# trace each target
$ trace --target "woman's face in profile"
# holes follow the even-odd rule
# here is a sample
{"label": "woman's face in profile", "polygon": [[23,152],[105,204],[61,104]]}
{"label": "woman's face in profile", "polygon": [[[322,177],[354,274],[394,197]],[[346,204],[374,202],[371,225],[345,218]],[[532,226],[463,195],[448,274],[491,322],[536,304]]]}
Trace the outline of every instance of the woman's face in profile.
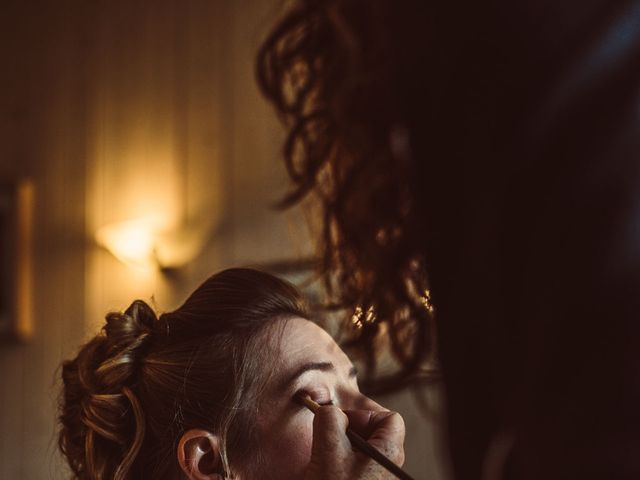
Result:
{"label": "woman's face in profile", "polygon": [[333,404],[343,409],[381,410],[380,406],[359,392],[354,366],[329,334],[310,321],[300,318],[287,319],[278,348],[281,359],[260,403],[258,414],[258,429],[263,463],[260,469],[260,478],[297,480],[303,477],[311,455],[313,414],[306,408],[297,403],[294,398],[298,392],[303,392],[319,404]]}

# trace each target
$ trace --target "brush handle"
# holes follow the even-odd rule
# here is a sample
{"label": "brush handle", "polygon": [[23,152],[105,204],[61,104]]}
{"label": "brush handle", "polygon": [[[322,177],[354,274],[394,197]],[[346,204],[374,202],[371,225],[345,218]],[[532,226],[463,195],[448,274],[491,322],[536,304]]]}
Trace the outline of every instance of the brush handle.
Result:
{"label": "brush handle", "polygon": [[354,448],[365,454],[377,462],[398,478],[402,480],[415,480],[397,465],[379,451],[358,434],[348,428],[346,434]]}
{"label": "brush handle", "polygon": [[[359,435],[349,428],[347,428],[346,434],[354,448],[355,449],[368,456],[384,467],[398,478],[402,480],[414,480],[413,478]],[[315,414],[320,407],[320,405],[308,397],[306,396],[300,396],[296,398],[311,411]]]}

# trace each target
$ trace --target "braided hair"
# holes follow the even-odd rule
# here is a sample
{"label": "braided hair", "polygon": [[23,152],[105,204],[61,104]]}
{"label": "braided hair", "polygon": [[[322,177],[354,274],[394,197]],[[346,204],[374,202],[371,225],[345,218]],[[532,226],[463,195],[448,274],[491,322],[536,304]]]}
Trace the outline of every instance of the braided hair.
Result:
{"label": "braided hair", "polygon": [[63,389],[59,410],[59,445],[76,479],[180,479],[181,471],[176,458],[177,445],[183,433],[193,428],[203,428],[221,437],[221,473],[229,477],[240,463],[247,464],[252,451],[257,453],[252,406],[268,378],[264,368],[266,358],[274,353],[263,338],[278,318],[307,317],[300,295],[293,286],[271,275],[251,269],[229,269],[210,277],[177,310],[157,316],[145,302],[136,299],[124,313],[108,313],[102,331],[81,348],[76,357],[62,364]]}

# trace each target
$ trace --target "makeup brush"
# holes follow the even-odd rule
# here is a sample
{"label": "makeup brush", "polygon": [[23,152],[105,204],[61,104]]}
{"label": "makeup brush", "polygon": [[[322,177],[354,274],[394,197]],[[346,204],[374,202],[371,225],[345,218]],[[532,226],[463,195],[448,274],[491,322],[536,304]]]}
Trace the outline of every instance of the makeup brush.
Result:
{"label": "makeup brush", "polygon": [[[371,458],[384,467],[398,478],[402,480],[414,480],[413,478],[359,435],[349,428],[347,428],[346,434],[350,441],[353,447]],[[321,406],[306,395],[299,395],[295,398],[302,404],[315,414],[316,412]]]}

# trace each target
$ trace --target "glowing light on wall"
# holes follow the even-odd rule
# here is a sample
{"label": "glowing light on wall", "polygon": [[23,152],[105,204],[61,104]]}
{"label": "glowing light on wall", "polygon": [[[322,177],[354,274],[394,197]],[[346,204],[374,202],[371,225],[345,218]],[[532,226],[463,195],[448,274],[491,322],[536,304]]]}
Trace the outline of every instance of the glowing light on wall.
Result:
{"label": "glowing light on wall", "polygon": [[195,258],[200,251],[204,241],[202,233],[187,228],[167,227],[166,222],[162,222],[160,217],[147,217],[105,225],[96,232],[96,241],[122,262],[127,265],[149,269],[174,269],[183,266]]}
{"label": "glowing light on wall", "polygon": [[128,265],[149,268],[159,266],[158,260],[156,254],[155,228],[152,222],[147,219],[138,219],[107,225],[99,229],[96,233],[96,239],[99,244],[105,248],[117,258],[124,263]]}

